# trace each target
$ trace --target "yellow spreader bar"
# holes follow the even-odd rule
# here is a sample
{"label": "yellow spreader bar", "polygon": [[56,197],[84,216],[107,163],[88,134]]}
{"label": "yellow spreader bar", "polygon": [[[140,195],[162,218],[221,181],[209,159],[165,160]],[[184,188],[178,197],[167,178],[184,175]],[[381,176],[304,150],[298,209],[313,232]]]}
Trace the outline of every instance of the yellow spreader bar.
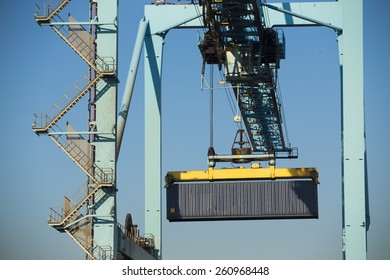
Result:
{"label": "yellow spreader bar", "polygon": [[209,168],[208,170],[180,171],[168,172],[165,179],[167,187],[174,182],[219,181],[246,180],[265,180],[288,179],[312,179],[317,184],[319,184],[318,179],[318,173],[316,168],[275,168],[275,166],[271,166],[268,168],[246,168],[242,167],[238,168],[229,168],[219,169]]}

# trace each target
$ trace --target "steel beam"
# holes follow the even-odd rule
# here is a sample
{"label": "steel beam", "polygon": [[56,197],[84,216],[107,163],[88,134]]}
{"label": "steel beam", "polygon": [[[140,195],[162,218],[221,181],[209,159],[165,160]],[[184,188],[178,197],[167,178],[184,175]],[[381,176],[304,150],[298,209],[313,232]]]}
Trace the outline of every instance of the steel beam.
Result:
{"label": "steel beam", "polygon": [[164,36],[147,34],[145,38],[145,104],[145,233],[150,233],[155,236],[156,254],[157,258],[161,257],[161,166],[161,74]]}
{"label": "steel beam", "polygon": [[338,38],[340,59],[340,63],[342,82],[342,137],[342,160],[343,204],[343,250],[345,259],[366,259],[367,244],[366,235],[369,225],[367,188],[366,181],[366,156],[365,133],[364,115],[363,66],[363,0],[342,0],[343,18],[343,31]]}
{"label": "steel beam", "polygon": [[[93,226],[93,241],[104,250],[111,250],[112,254],[107,254],[108,258],[116,259],[118,249],[117,232],[116,185],[110,188],[103,188],[96,193],[93,208],[95,216]],[[96,88],[98,98],[95,103],[96,107],[96,118],[95,123],[97,128],[102,131],[116,131],[117,105],[117,81],[113,79],[111,80],[102,80],[100,86]],[[96,136],[94,141],[95,151],[95,159],[94,164],[101,169],[111,168],[114,173],[114,178],[116,178],[116,134],[112,135],[106,135],[103,137]],[[97,55],[102,58],[107,57],[113,57],[117,63],[117,27],[114,25],[108,25],[103,28],[97,28],[96,35]],[[118,14],[118,0],[97,0],[97,16],[100,22],[115,22]],[[97,218],[105,216],[104,220]]]}
{"label": "steel beam", "polygon": [[[285,17],[286,24],[291,24],[291,26],[298,25],[316,25],[328,27],[335,30],[337,32],[341,32],[342,28],[335,24],[342,24],[336,20],[335,19],[341,18],[337,16],[338,13],[334,11],[334,2],[329,4],[325,2],[320,2],[318,3],[307,3],[307,5],[301,6],[301,4],[287,3],[283,3],[282,6],[283,8],[268,4],[262,4],[262,6],[281,13],[281,16]],[[304,11],[306,13],[310,13],[309,10],[314,9],[318,9],[318,5],[320,5],[321,10],[330,9],[330,14],[324,13],[326,20],[331,20],[333,24],[327,21],[322,21],[317,18],[313,18],[300,14]],[[292,11],[292,5],[295,6],[299,5],[304,8],[299,10],[301,13],[297,13]],[[329,14],[336,15],[334,20],[329,18]],[[335,3],[339,6],[341,4]]]}
{"label": "steel beam", "polygon": [[267,10],[270,20],[271,26],[275,27],[280,26],[288,26],[292,27],[301,26],[320,26],[322,25],[338,31],[342,28],[342,6],[341,1],[330,1],[328,2],[309,2],[301,3],[297,2],[289,3],[272,3],[271,8]]}
{"label": "steel beam", "polygon": [[161,82],[162,72],[163,50],[165,35],[170,29],[183,27],[196,26],[201,27],[202,22],[199,19],[201,15],[198,5],[147,5],[145,8],[145,20],[149,22],[145,37],[145,77],[144,81],[145,85],[145,233],[153,234],[155,238],[155,257],[159,259],[162,257],[161,245],[162,227],[161,229],[162,210],[161,206],[162,202],[162,179],[161,160],[162,156],[161,151]]}
{"label": "steel beam", "polygon": [[139,63],[141,56],[143,44],[145,37],[146,32],[148,25],[148,21],[142,19],[139,24],[139,26],[135,44],[133,52],[130,66],[123,96],[122,103],[118,117],[117,128],[117,156],[119,156],[120,149],[127,118],[135,83],[136,78],[138,70]]}
{"label": "steel beam", "polygon": [[[366,160],[364,114],[363,69],[363,0],[343,0],[334,2],[282,3],[271,4],[280,9],[272,9],[268,11],[272,26],[296,26],[319,25],[323,21],[325,26],[330,27],[336,31],[339,50],[341,77],[341,109],[342,129],[341,133],[342,147],[342,183],[343,195],[342,199],[343,205],[343,258],[348,259],[366,259],[366,253],[367,247],[366,234],[369,224],[366,176]],[[281,13],[282,9],[289,11],[289,13]],[[294,13],[302,15],[294,18]]]}
{"label": "steel beam", "polygon": [[318,185],[318,173],[316,168],[275,168],[275,166],[271,166],[268,168],[232,168],[218,169],[210,168],[207,170],[185,171],[168,172],[166,176],[166,185],[169,185],[175,182],[187,182],[210,181],[226,181],[249,180],[264,180],[287,179],[310,179]]}

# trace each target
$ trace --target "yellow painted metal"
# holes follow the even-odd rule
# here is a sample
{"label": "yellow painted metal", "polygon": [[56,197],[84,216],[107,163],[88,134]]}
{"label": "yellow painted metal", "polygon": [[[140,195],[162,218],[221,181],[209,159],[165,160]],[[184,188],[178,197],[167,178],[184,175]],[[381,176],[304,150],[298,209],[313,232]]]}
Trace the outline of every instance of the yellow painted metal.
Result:
{"label": "yellow painted metal", "polygon": [[275,166],[271,166],[268,168],[246,168],[242,167],[236,168],[229,168],[219,169],[209,168],[208,170],[180,171],[168,172],[165,179],[167,186],[175,182],[207,181],[222,181],[245,180],[265,180],[288,179],[312,179],[317,184],[319,184],[318,179],[318,173],[316,168],[275,168]]}

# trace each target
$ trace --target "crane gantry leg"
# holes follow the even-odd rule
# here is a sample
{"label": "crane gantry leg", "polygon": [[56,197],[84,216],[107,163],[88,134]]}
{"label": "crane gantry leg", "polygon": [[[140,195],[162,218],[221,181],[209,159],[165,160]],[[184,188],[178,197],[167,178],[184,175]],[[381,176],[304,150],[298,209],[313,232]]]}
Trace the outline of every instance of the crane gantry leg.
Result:
{"label": "crane gantry leg", "polygon": [[145,232],[154,234],[155,240],[155,247],[159,254],[158,258],[161,258],[161,219],[162,215],[161,206],[161,197],[163,181],[161,166],[161,92],[162,60],[164,40],[165,34],[171,29],[190,24],[194,23],[197,27],[201,27],[199,20],[193,21],[202,16],[194,5],[151,5],[145,7],[145,17],[149,24],[145,38],[145,144]]}
{"label": "crane gantry leg", "polygon": [[152,233],[155,237],[156,253],[161,254],[161,189],[161,162],[160,160],[161,152],[161,78],[162,56],[164,36],[147,34],[145,38],[145,45],[146,49],[145,54],[145,70],[145,232]]}
{"label": "crane gantry leg", "polygon": [[339,50],[341,77],[341,109],[342,129],[341,133],[342,147],[342,189],[343,215],[342,219],[343,225],[343,258],[348,259],[366,259],[366,235],[369,225],[369,219],[366,177],[366,161],[364,115],[363,72],[363,0],[343,0],[341,1],[294,3],[275,3],[265,6],[269,7],[269,16],[272,25],[283,26],[315,25],[333,28],[336,32]]}
{"label": "crane gantry leg", "polygon": [[342,167],[343,193],[343,234],[344,258],[349,259],[365,259],[367,250],[366,233],[369,227],[368,190],[366,183],[367,178],[366,169],[366,151],[365,138],[363,68],[363,1],[342,0],[343,18],[343,33],[339,35],[338,39],[339,45],[340,63],[342,78]]}
{"label": "crane gantry leg", "polygon": [[[108,259],[116,259],[118,250],[117,233],[116,186],[99,190],[95,198],[94,213],[99,217],[105,218],[95,218],[93,225],[93,237],[95,242],[111,248],[113,253]],[[117,62],[117,28],[114,24],[117,19],[118,0],[98,0],[97,18],[103,22],[113,22],[112,26],[105,26],[105,28],[97,28],[96,35],[97,55],[100,57],[113,57]],[[107,80],[104,85],[96,88],[97,92],[97,96],[101,96],[95,101],[96,111],[95,125],[99,130],[106,131],[115,131],[116,127],[117,109],[117,80]],[[94,144],[95,148],[95,165],[100,168],[112,168],[115,178],[116,170],[116,132],[112,135],[105,135],[105,137],[96,137]]]}

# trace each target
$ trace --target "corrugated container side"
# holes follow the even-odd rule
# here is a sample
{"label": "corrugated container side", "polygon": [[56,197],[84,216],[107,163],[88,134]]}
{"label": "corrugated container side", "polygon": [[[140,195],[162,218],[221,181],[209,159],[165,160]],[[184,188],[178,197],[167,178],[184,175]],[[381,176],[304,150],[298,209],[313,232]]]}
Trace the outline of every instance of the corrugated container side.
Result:
{"label": "corrugated container side", "polygon": [[221,220],[262,219],[287,219],[318,218],[318,202],[317,185],[311,181],[299,181],[255,181],[239,182],[241,181],[219,182],[181,183],[176,183],[172,184],[167,187],[167,220],[172,221]]}

